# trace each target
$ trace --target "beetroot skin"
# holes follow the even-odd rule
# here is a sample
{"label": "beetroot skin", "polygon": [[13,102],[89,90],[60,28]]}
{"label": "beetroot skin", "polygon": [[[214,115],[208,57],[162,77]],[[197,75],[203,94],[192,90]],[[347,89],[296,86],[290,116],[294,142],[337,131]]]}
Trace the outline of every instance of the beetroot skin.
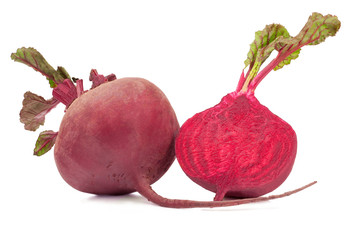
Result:
{"label": "beetroot skin", "polygon": [[125,194],[136,191],[136,185],[140,181],[150,185],[159,179],[168,169],[174,160],[174,140],[179,128],[176,116],[167,98],[155,85],[144,79],[138,78],[126,78],[115,80],[101,85],[87,92],[73,102],[67,110],[60,127],[54,150],[56,164],[61,175],[68,184],[77,189],[84,192],[98,194]]}

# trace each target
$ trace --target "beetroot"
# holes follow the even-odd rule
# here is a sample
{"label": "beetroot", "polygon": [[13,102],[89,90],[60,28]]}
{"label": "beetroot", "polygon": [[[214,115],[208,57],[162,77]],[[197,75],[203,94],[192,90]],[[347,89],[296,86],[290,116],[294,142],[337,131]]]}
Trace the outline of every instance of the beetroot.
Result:
{"label": "beetroot", "polygon": [[[247,74],[242,74],[237,89],[223,98],[219,104],[195,115],[184,123],[176,140],[176,155],[182,169],[194,182],[207,189],[216,193],[214,200],[222,200],[225,196],[241,198],[254,198],[271,192],[284,182],[290,173],[294,163],[297,147],[296,135],[292,127],[264,106],[260,104],[254,95],[254,91],[260,82],[272,69],[277,70],[299,56],[301,46],[314,45],[324,41],[327,36],[334,36],[341,24],[335,16],[313,13],[310,17],[306,25],[296,37],[291,37],[285,28],[278,24],[267,25],[264,30],[256,33],[255,41],[251,45],[245,65],[249,67]],[[277,57],[268,64],[263,70],[258,73],[261,65],[269,56],[274,49],[278,51]]]}
{"label": "beetroot", "polygon": [[38,51],[32,48],[20,48],[11,57],[16,61],[27,64],[47,77],[53,90],[53,98],[47,100],[31,92],[25,93],[20,118],[21,122],[25,124],[25,129],[34,131],[44,123],[45,115],[61,102],[66,106],[66,112],[58,132],[48,130],[41,132],[35,146],[34,154],[40,156],[46,153],[55,145],[54,151],[56,164],[61,175],[68,184],[81,191],[96,194],[125,194],[137,191],[151,201],[165,207],[183,208],[196,207],[222,207],[261,201],[287,196],[308,187],[313,183],[293,191],[278,195],[261,198],[218,202],[203,202],[163,198],[154,192],[150,185],[159,179],[168,169],[173,162],[175,157],[174,149],[175,139],[179,126],[175,113],[165,95],[153,84],[143,78],[129,78],[117,79],[113,73],[107,76],[99,75],[95,69],[90,72],[90,79],[92,86],[90,91],[83,91],[83,79],[71,78],[64,68],[60,67],[56,70],[49,65]]}
{"label": "beetroot", "polygon": [[[35,131],[39,126],[44,124],[45,115],[62,102],[67,108],[58,133],[50,130],[41,132],[35,146],[34,154],[40,156],[46,153],[55,145],[54,153],[56,164],[61,175],[68,184],[81,191],[96,194],[125,194],[137,191],[151,201],[161,206],[177,208],[204,207],[222,207],[262,201],[288,196],[311,186],[314,182],[292,191],[273,196],[223,201],[195,201],[164,198],[153,191],[150,185],[158,180],[168,169],[175,159],[175,140],[179,130],[179,126],[175,113],[163,92],[153,84],[143,78],[127,78],[117,79],[113,73],[107,76],[99,75],[95,69],[90,72],[91,89],[84,92],[82,79],[72,78],[62,66],[55,69],[48,64],[41,54],[32,48],[20,48],[10,56],[16,61],[26,64],[45,76],[53,89],[53,98],[47,100],[31,92],[25,93],[22,109],[20,113],[20,121],[25,124],[25,129]],[[289,175],[296,152],[296,137],[290,126],[274,115],[266,108],[258,103],[253,94],[258,78],[253,79],[242,77],[238,90],[226,96],[218,106],[197,115],[198,117],[185,123],[176,142],[176,148],[181,166],[186,169],[194,169],[185,171],[192,179],[213,191],[219,191],[216,200],[221,200],[224,194],[239,197],[254,197],[278,186]],[[260,165],[250,161],[240,170],[251,177],[244,178],[244,182],[253,179],[264,183],[261,190],[248,187],[245,192],[238,193],[239,188],[227,188],[227,184],[233,186],[237,174],[229,164],[235,157],[229,157],[233,154],[244,157],[244,152],[260,160],[271,167]],[[247,144],[247,152],[237,150],[233,143],[235,139]],[[284,39],[280,37],[272,43],[283,44]],[[250,70],[257,64],[258,56],[255,61],[250,63]],[[259,146],[259,142],[266,138],[266,144]],[[190,130],[194,129],[196,137],[191,137]],[[209,161],[215,158],[213,166],[202,159]],[[242,131],[252,132],[247,138]],[[206,134],[210,136],[216,135],[216,140],[211,140]],[[208,151],[201,152],[201,145]],[[327,24],[325,19],[319,28]],[[285,56],[281,61],[286,61],[289,54]],[[278,167],[279,171],[274,171],[274,166]],[[210,166],[210,170],[205,169]]]}
{"label": "beetroot", "polygon": [[216,193],[215,200],[222,200],[225,195],[233,197],[246,198],[258,197],[275,189],[284,181],[289,174],[295,160],[297,144],[296,135],[291,126],[271,112],[257,100],[253,94],[238,94],[232,93],[224,97],[219,104],[212,108],[197,114],[185,122],[176,141],[176,149],[177,157],[181,167],[192,180],[207,189]]}
{"label": "beetroot", "polygon": [[175,159],[174,148],[175,139],[179,126],[176,116],[167,98],[155,85],[144,79],[138,78],[122,78],[103,84],[89,91],[73,101],[67,110],[60,127],[55,146],[54,153],[57,166],[60,173],[67,183],[80,191],[97,194],[126,194],[137,190],[137,184],[142,181],[149,185],[158,180],[168,169]]}
{"label": "beetroot", "polygon": [[[154,85],[145,79],[137,78],[123,78],[104,84],[76,99],[70,104],[62,121],[56,141],[54,152],[57,166],[60,173],[66,182],[80,191],[97,194],[125,194],[137,191],[154,203],[167,207],[182,208],[228,206],[245,203],[247,201],[230,201],[219,204],[215,202],[201,202],[184,200],[168,199],[161,197],[153,191],[150,185],[159,179],[168,169],[174,160],[175,154],[174,150],[175,139],[179,126],[174,112],[164,94]],[[67,91],[58,92],[60,101],[67,103],[64,96]],[[301,189],[278,196],[272,196],[271,198],[283,197],[301,190]],[[259,199],[252,201],[262,201],[270,198]],[[87,106],[97,106],[91,109]]]}

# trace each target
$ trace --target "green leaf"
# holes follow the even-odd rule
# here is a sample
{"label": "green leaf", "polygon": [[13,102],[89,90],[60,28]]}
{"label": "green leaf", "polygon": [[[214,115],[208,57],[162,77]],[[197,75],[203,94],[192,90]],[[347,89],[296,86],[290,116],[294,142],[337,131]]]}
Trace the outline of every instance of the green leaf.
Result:
{"label": "green leaf", "polygon": [[[316,45],[324,41],[328,36],[334,36],[339,29],[341,24],[337,17],[332,15],[328,15],[324,16],[318,13],[313,13],[309,18],[302,30],[295,37],[291,37],[283,26],[279,27],[278,33],[273,33],[274,39],[266,44],[262,44],[266,41],[266,33],[270,31],[266,28],[262,31],[256,33],[256,37],[254,42],[251,46],[251,49],[245,62],[245,67],[250,66],[244,85],[241,88],[241,92],[254,91],[259,82],[272,70],[276,70],[280,69],[284,66],[290,64],[292,60],[298,58],[301,48],[306,45]],[[260,67],[275,49],[278,51],[278,55],[264,68],[259,72]],[[273,24],[273,28],[277,26]]]}
{"label": "green leaf", "polygon": [[27,92],[24,94],[23,107],[20,112],[20,122],[24,123],[26,125],[24,126],[26,130],[34,131],[39,128],[39,126],[44,124],[45,119],[45,115],[59,103],[59,101],[53,98],[46,100],[42,97],[30,92]]}
{"label": "green leaf", "polygon": [[302,45],[316,45],[324,41],[327,37],[331,36],[335,36],[336,32],[340,29],[341,24],[336,16],[328,15],[324,16],[318,13],[314,13],[309,17],[308,21],[304,27],[300,32],[294,39]]}
{"label": "green leaf", "polygon": [[40,156],[46,153],[47,152],[54,146],[56,139],[58,133],[51,130],[49,130],[41,132],[36,142],[34,150],[34,155],[39,156]]}
{"label": "green leaf", "polygon": [[290,36],[288,32],[285,27],[279,24],[272,24],[267,26],[261,31],[257,31],[255,34],[255,40],[251,43],[249,52],[245,61],[245,68],[250,65],[248,72],[246,76],[246,81],[244,82],[243,91],[246,91],[247,87],[259,71],[261,66],[271,54],[274,49],[275,49],[276,41],[281,38],[289,38]]}
{"label": "green leaf", "polygon": [[58,66],[57,71],[61,77],[62,78],[58,80],[70,79],[71,81],[71,78],[69,74],[65,69],[64,67],[60,66]]}
{"label": "green leaf", "polygon": [[255,34],[255,39],[250,45],[250,49],[247,55],[247,58],[244,63],[245,63],[245,68],[250,65],[251,68],[253,66],[255,62],[259,62],[261,64],[260,65],[270,56],[271,52],[268,47],[266,52],[263,51],[265,47],[269,46],[274,40],[278,39],[278,37],[282,36],[285,38],[291,37],[286,29],[286,28],[279,24],[270,24],[272,25],[268,25],[261,31],[257,31]]}
{"label": "green leaf", "polygon": [[274,70],[277,70],[290,63],[290,61],[297,58],[300,52],[300,48],[306,45],[316,45],[322,42],[324,42],[327,37],[331,36],[335,36],[341,25],[340,22],[336,16],[328,15],[324,16],[318,13],[313,13],[309,18],[307,22],[303,28],[297,36],[286,39],[280,38],[275,42],[275,48],[280,54],[279,59],[282,58],[283,60],[279,62],[279,64],[274,67]]}
{"label": "green leaf", "polygon": [[36,49],[30,47],[28,48],[23,47],[18,49],[17,50],[16,52],[11,54],[11,59],[15,60],[14,61],[22,63],[27,65],[31,67],[35,70],[39,72],[47,78],[52,88],[56,87],[57,84],[62,82],[68,75],[64,68],[61,67],[56,71],[45,59]]}
{"label": "green leaf", "polygon": [[297,50],[291,54],[284,60],[277,65],[274,69],[274,71],[281,69],[284,66],[290,64],[291,60],[292,60],[296,59],[299,55],[301,49],[299,49]]}

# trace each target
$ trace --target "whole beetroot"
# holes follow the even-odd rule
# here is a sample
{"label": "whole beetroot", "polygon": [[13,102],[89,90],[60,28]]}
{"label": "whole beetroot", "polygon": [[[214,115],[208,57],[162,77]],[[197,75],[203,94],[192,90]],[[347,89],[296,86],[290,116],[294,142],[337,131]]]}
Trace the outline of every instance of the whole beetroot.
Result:
{"label": "whole beetroot", "polygon": [[175,159],[174,148],[175,137],[179,129],[179,125],[175,114],[168,100],[161,90],[149,81],[141,78],[124,78],[105,83],[85,93],[71,103],[61,123],[54,150],[55,158],[58,169],[65,181],[73,187],[84,192],[98,194],[125,194],[136,191],[139,181],[150,185],[159,179],[168,169]]}

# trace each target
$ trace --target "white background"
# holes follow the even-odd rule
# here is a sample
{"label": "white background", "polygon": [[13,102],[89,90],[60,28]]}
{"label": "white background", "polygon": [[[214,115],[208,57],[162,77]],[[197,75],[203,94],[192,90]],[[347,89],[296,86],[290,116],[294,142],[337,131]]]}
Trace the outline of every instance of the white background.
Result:
{"label": "white background", "polygon": [[[328,239],[359,239],[359,194],[360,103],[359,54],[358,7],[355,1],[180,1],[59,1],[14,1],[1,2],[0,11],[1,126],[0,195],[0,239],[195,239]],[[281,193],[316,180],[318,184],[291,197],[262,203],[217,209],[167,209],[154,205],[136,193],[126,196],[100,197],[78,192],[64,182],[56,169],[52,151],[41,157],[32,156],[32,151],[39,132],[48,129],[57,130],[63,115],[64,106],[59,106],[46,117],[45,125],[36,132],[25,131],[18,117],[22,104],[23,93],[29,90],[47,98],[51,98],[51,91],[45,78],[24,65],[10,61],[10,54],[19,47],[30,46],[37,48],[53,66],[63,65],[72,76],[87,80],[91,67],[103,74],[115,73],[118,77],[135,76],[146,78],[154,83],[165,92],[177,114],[180,125],[194,114],[218,103],[222,96],[234,90],[255,32],[270,23],[282,23],[292,35],[296,35],[313,11],[337,15],[342,22],[342,26],[336,37],[327,39],[322,45],[304,47],[299,58],[279,71],[270,73],[259,86],[256,93],[257,98],[273,112],[292,125],[298,136],[298,154],[294,168],[288,179],[272,193]],[[200,200],[211,200],[214,194],[203,189],[188,179],[176,161],[163,178],[152,186],[157,192],[165,197]]]}

